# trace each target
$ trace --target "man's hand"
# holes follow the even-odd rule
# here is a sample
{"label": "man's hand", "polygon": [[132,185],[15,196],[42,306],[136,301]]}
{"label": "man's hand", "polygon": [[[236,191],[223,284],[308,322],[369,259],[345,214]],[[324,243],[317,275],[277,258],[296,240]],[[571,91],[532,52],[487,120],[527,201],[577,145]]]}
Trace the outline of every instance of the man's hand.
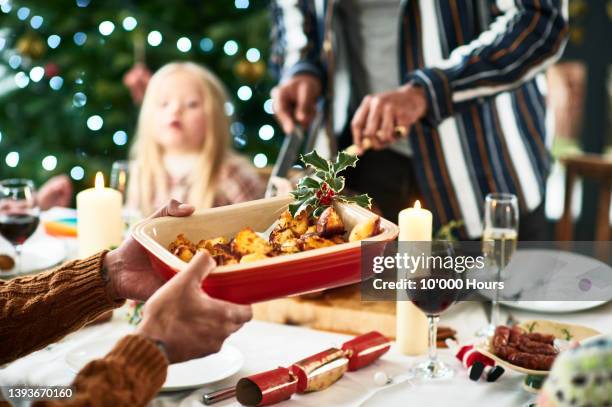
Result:
{"label": "man's hand", "polygon": [[191,261],[188,266],[154,294],[145,304],[143,321],[138,326],[137,333],[163,343],[170,363],[175,363],[205,356],[219,351],[225,339],[252,318],[251,306],[235,304],[209,297],[201,288],[202,281],[215,267],[215,262],[207,252],[199,252]]}
{"label": "man's hand", "polygon": [[296,122],[305,127],[309,125],[315,115],[317,98],[321,95],[322,87],[320,80],[313,75],[305,74],[298,74],[282,84],[279,85],[272,90],[272,94],[274,110],[277,119],[286,134],[291,133],[294,129]]}
{"label": "man's hand", "polygon": [[397,140],[394,130],[398,125],[404,127],[408,133],[412,125],[424,116],[427,110],[427,100],[423,89],[410,83],[395,90],[365,97],[356,112],[351,123],[353,142],[358,148],[358,153],[362,154],[364,139],[369,139],[373,148],[378,150],[384,148]]}
{"label": "man's hand", "polygon": [[[145,250],[130,236],[116,249],[109,252],[105,257],[104,262],[109,278],[109,291],[111,296],[116,299],[129,299],[145,301],[160,287],[164,284],[165,280],[153,271]],[[149,217],[153,218],[165,216],[185,217],[191,215],[194,211],[194,206],[182,204],[175,200],[171,200],[168,204]]]}

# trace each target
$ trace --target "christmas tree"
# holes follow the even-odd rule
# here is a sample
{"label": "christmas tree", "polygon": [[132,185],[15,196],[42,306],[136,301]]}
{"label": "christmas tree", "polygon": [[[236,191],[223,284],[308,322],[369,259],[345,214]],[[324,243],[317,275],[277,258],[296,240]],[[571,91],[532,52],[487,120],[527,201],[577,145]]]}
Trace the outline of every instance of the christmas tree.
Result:
{"label": "christmas tree", "polygon": [[267,2],[245,0],[219,1],[97,0],[38,0],[22,1],[0,0],[0,138],[0,178],[17,177],[32,178],[38,186],[54,174],[69,173],[77,190],[92,185],[95,172],[101,170],[108,176],[112,161],[127,159],[139,109],[123,81],[126,73],[138,62],[144,63],[152,71],[171,61],[188,60],[206,64],[225,82],[231,101],[225,108],[233,120],[231,128],[235,149],[250,156],[256,166],[261,167],[274,162],[282,138],[274,121],[269,93],[274,82],[267,72],[266,63],[270,46],[269,33],[270,24]]}

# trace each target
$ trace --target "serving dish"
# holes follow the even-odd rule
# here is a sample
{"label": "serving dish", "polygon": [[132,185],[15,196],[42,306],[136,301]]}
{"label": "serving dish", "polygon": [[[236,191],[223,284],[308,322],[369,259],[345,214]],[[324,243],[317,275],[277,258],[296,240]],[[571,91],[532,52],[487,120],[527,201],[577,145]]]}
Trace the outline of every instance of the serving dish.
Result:
{"label": "serving dish", "polygon": [[[264,259],[253,262],[220,266],[203,281],[202,287],[211,296],[233,302],[246,304],[342,286],[361,281],[361,241],[356,241],[289,255]],[[294,200],[292,196],[286,196],[259,200],[199,211],[189,217],[182,218],[168,217],[145,220],[136,225],[132,231],[133,238],[145,248],[155,271],[168,280],[189,265],[171,253],[167,248],[180,232],[189,239],[195,241],[223,236],[229,239],[246,226],[260,233],[265,233]],[[377,215],[355,204],[334,202],[334,208],[340,215],[348,232],[357,224]],[[395,240],[399,232],[398,226],[381,217],[379,234],[366,240],[384,242]]]}

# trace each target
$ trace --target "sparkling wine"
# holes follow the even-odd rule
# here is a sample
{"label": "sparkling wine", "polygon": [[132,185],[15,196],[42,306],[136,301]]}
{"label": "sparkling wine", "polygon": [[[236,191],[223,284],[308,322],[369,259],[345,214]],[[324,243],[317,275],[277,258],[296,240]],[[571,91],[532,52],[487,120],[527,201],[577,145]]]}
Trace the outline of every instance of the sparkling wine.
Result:
{"label": "sparkling wine", "polygon": [[484,229],[483,235],[484,247],[484,252],[486,256],[490,256],[496,263],[499,268],[502,269],[508,264],[516,248],[517,240],[517,231],[513,229],[495,228]]}
{"label": "sparkling wine", "polygon": [[0,214],[0,234],[9,241],[12,245],[21,245],[33,234],[38,226],[39,222],[38,216],[27,214]]}

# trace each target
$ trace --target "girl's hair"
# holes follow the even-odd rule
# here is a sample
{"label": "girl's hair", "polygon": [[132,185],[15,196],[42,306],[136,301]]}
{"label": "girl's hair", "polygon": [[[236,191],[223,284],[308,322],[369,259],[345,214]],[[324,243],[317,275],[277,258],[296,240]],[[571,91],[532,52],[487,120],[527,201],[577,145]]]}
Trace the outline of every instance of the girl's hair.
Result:
{"label": "girl's hair", "polygon": [[153,212],[155,195],[168,196],[168,176],[163,164],[162,156],[163,150],[156,140],[155,133],[154,106],[166,78],[173,73],[180,72],[188,73],[194,80],[194,87],[198,87],[202,95],[206,121],[205,135],[196,165],[188,181],[190,186],[188,202],[199,208],[206,208],[212,205],[217,185],[217,176],[229,145],[229,119],[225,112],[226,92],[220,80],[209,70],[202,66],[189,62],[174,62],[163,66],[151,77],[146,90],[139,116],[135,140],[131,153],[133,168],[129,191],[129,202],[137,207],[145,216]]}

